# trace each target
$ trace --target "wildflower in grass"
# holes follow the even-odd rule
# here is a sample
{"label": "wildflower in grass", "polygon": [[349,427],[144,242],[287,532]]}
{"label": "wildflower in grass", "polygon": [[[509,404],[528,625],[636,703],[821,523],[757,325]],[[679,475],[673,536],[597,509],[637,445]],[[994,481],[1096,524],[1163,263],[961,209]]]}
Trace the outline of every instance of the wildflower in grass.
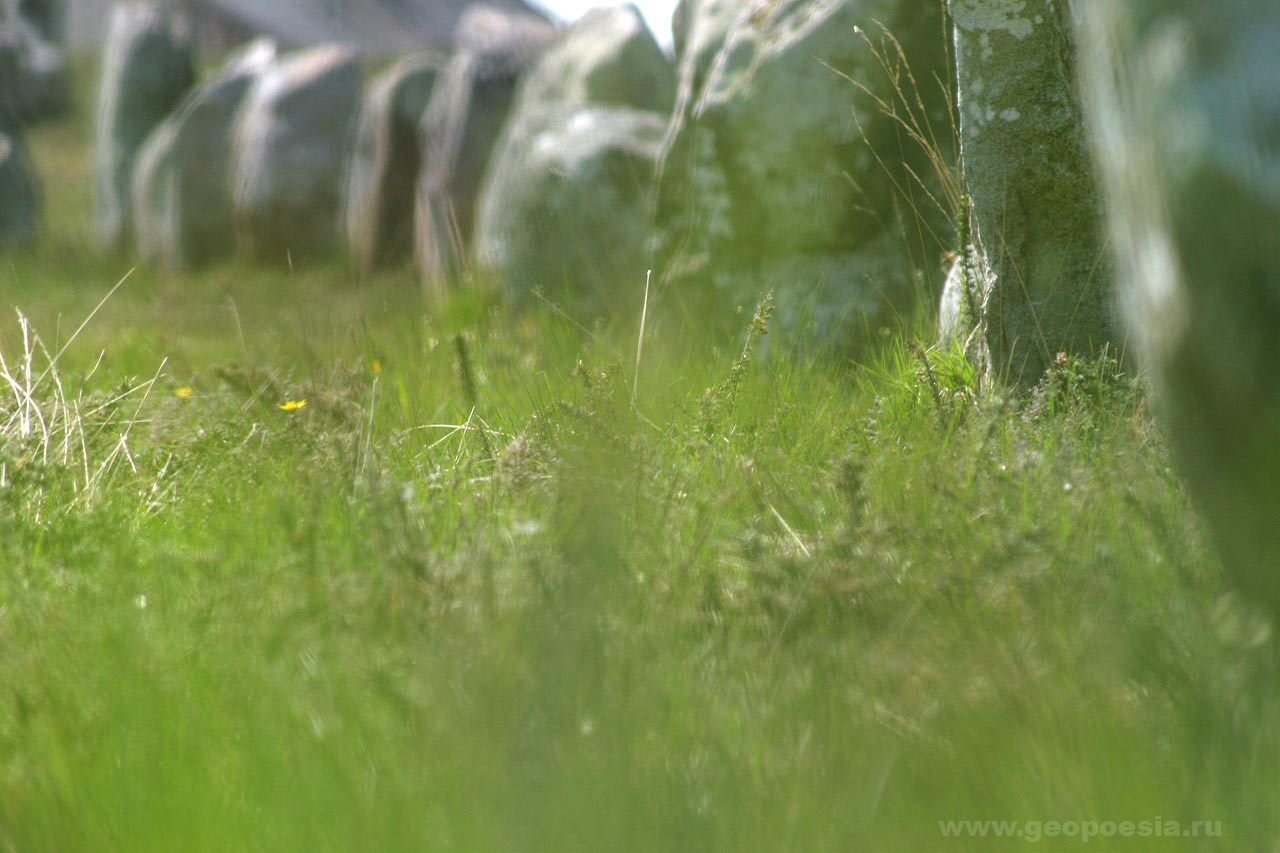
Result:
{"label": "wildflower in grass", "polygon": [[280,410],[291,413],[295,412],[303,408],[307,405],[307,401],[304,399],[301,400],[291,401],[286,401],[278,406]]}
{"label": "wildflower in grass", "polygon": [[370,362],[369,369],[375,375],[381,374],[383,367],[382,363],[379,359],[375,359]]}
{"label": "wildflower in grass", "polygon": [[193,388],[187,386],[176,389],[175,396],[181,399],[187,399],[193,396]]}

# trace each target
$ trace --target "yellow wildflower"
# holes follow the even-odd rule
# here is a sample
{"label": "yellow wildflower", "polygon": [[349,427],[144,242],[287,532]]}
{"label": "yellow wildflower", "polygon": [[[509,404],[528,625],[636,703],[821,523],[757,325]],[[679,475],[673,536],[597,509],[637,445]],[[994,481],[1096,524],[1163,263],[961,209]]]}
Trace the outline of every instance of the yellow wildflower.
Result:
{"label": "yellow wildflower", "polygon": [[193,388],[187,386],[176,389],[175,396],[181,399],[187,399],[193,396]]}
{"label": "yellow wildflower", "polygon": [[381,361],[377,359],[373,359],[369,366],[372,373],[376,375],[381,373],[383,368]]}
{"label": "yellow wildflower", "polygon": [[304,408],[307,404],[307,400],[303,399],[302,400],[292,401],[286,401],[278,406],[282,411],[289,412],[294,412]]}

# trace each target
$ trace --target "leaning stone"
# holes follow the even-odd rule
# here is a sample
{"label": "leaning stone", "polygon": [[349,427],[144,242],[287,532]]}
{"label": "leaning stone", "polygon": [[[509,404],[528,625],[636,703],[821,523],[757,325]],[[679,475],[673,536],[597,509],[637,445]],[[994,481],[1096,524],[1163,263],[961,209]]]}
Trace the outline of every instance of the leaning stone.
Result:
{"label": "leaning stone", "polygon": [[433,55],[420,55],[405,58],[370,84],[363,104],[347,186],[346,207],[346,231],[350,249],[359,267],[367,271],[402,260],[412,255],[414,194],[422,166],[418,130],[441,67],[441,60]]}
{"label": "leaning stone", "polygon": [[249,92],[235,131],[232,169],[234,197],[241,234],[251,254],[261,260],[283,264],[311,260],[333,253],[339,241],[343,181],[352,146],[361,89],[361,70],[355,55],[347,49],[322,45],[285,58],[263,73]]}
{"label": "leaning stone", "polygon": [[137,155],[148,136],[175,107],[194,80],[191,34],[177,17],[160,6],[147,3],[129,3],[114,7],[105,49],[99,97],[95,155],[96,219],[99,240],[105,248],[120,252],[131,243],[131,187]]}
{"label": "leaning stone", "polygon": [[1059,352],[1090,355],[1118,341],[1112,303],[1112,271],[1103,248],[1099,201],[1085,145],[1084,125],[1078,103],[1073,28],[1068,0],[948,0],[955,26],[962,164],[971,212],[966,258],[980,305],[979,357],[988,373],[1016,385],[1034,384]]}
{"label": "leaning stone", "polygon": [[666,121],[660,114],[617,108],[598,107],[583,109],[563,106],[540,113],[523,114],[504,137],[480,197],[475,233],[475,257],[483,274],[503,283],[519,299],[538,289],[571,292],[580,303],[606,309],[624,286],[631,292],[644,280],[645,244],[651,221],[651,184]]}
{"label": "leaning stone", "polygon": [[1230,576],[1244,593],[1280,617],[1280,349],[1280,52],[1280,6],[1269,0],[1224,0],[1212,4],[1177,0],[1088,0],[1084,6],[1082,53],[1090,123],[1096,135],[1094,150],[1107,196],[1111,238],[1118,255],[1118,283],[1132,339],[1140,351],[1194,498],[1204,513]]}
{"label": "leaning stone", "polygon": [[476,200],[492,151],[505,125],[521,76],[550,43],[555,30],[542,19],[476,7],[466,13],[459,27],[459,52],[454,55],[438,80],[421,127],[421,146],[426,158],[416,193],[415,238],[416,252],[425,282],[437,291],[462,273],[462,264],[470,244]]}
{"label": "leaning stone", "polygon": [[257,41],[236,54],[217,72],[187,97],[175,112],[150,136],[138,158],[132,189],[135,238],[140,256],[154,265],[176,270],[203,265],[229,255],[235,247],[234,208],[231,194],[230,159],[235,118],[252,85],[276,57],[276,43],[266,39]]}

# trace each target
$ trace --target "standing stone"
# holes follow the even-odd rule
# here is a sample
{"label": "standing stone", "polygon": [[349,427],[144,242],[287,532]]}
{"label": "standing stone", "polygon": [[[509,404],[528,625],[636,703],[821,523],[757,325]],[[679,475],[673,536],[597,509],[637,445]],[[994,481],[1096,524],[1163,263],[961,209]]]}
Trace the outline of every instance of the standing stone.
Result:
{"label": "standing stone", "polygon": [[700,93],[715,57],[735,20],[750,6],[749,0],[680,0],[673,15],[672,24],[674,48],[678,67],[678,92],[695,96]]}
{"label": "standing stone", "polygon": [[612,295],[624,289],[631,294],[644,278],[645,244],[652,218],[651,187],[666,122],[660,114],[619,108],[576,108],[567,106],[524,117],[518,132],[495,160],[481,197],[476,226],[475,253],[479,267],[502,281],[510,292],[520,298],[539,288],[568,291],[598,309],[610,308]]}
{"label": "standing stone", "polygon": [[[1100,206],[1086,147],[1078,96],[1073,28],[1068,0],[949,0],[955,35],[963,175],[970,202],[968,245],[962,254],[960,274],[951,276],[951,287],[969,287],[961,297],[948,293],[946,300],[977,306],[977,355],[989,374],[1021,386],[1036,383],[1058,352],[1088,355],[1115,341],[1111,267],[1102,248]],[[942,329],[944,338],[970,332],[955,327]]]}
{"label": "standing stone", "polygon": [[405,58],[370,84],[363,104],[347,186],[346,209],[346,227],[349,246],[358,266],[365,271],[392,264],[412,255],[414,196],[422,165],[418,129],[440,70],[441,62],[436,56],[420,55]]}
{"label": "standing stone", "polygon": [[521,85],[517,113],[559,104],[624,106],[644,111],[670,113],[674,100],[674,77],[672,65],[635,6],[628,4],[592,8],[556,38],[554,43],[529,71]]}
{"label": "standing stone", "polygon": [[591,10],[565,31],[528,72],[520,86],[513,111],[491,161],[478,204],[473,253],[478,268],[519,297],[541,286],[550,291],[568,287],[578,297],[593,297],[597,307],[607,307],[611,291],[643,279],[645,246],[652,218],[652,185],[657,157],[674,96],[672,66],[634,6],[622,5]]}
{"label": "standing stone", "polygon": [[95,155],[96,217],[99,240],[106,249],[123,252],[131,243],[131,187],[136,157],[147,137],[175,107],[194,80],[192,42],[189,30],[168,9],[148,3],[127,3],[113,9],[104,55],[99,96]]}
{"label": "standing stone", "polygon": [[232,253],[235,243],[234,208],[231,193],[230,159],[235,118],[252,85],[276,57],[276,43],[263,39],[244,48],[186,98],[175,112],[149,137],[138,158],[132,189],[135,238],[140,255],[151,264],[176,270],[203,265]]}
{"label": "standing stone", "polygon": [[249,92],[235,132],[233,158],[233,190],[239,228],[249,250],[257,259],[283,264],[312,259],[331,254],[339,242],[341,207],[346,166],[349,161],[362,84],[361,70],[355,55],[344,47],[319,46],[285,58],[263,73]]}
{"label": "standing stone", "polygon": [[[913,292],[911,246],[917,232],[913,212],[898,216],[905,203],[898,188],[915,191],[905,163],[921,177],[931,174],[922,152],[878,101],[898,103],[891,83],[869,39],[896,64],[896,52],[880,35],[882,25],[897,37],[917,81],[925,118],[939,128],[945,126],[946,101],[931,80],[946,78],[944,34],[939,4],[906,0],[752,0],[723,32],[721,26],[730,4],[705,2],[683,12],[679,85],[675,114],[664,148],[658,186],[658,238],[655,264],[665,284],[721,305],[750,307],[768,290],[776,291],[779,325],[801,333],[788,338],[809,347],[826,349],[856,345],[858,332],[889,307],[909,300]],[[701,72],[707,49],[723,40],[706,72]]]}
{"label": "standing stone", "polygon": [[27,242],[35,235],[40,211],[40,194],[32,163],[18,122],[0,108],[0,248]]}
{"label": "standing stone", "polygon": [[[656,179],[655,218],[659,230],[656,240],[658,258],[678,254],[694,258],[707,247],[696,245],[694,223],[688,222],[696,189],[718,191],[720,171],[705,172],[698,162],[699,154],[709,155],[706,144],[697,144],[699,120],[695,112],[713,63],[724,43],[734,22],[750,8],[750,0],[679,0],[672,17],[672,26],[675,57],[676,93],[672,116],[660,155]],[[678,278],[678,272],[663,271],[662,278]],[[714,176],[708,187],[705,179]]]}
{"label": "standing stone", "polygon": [[1133,339],[1141,352],[1194,497],[1205,514],[1228,571],[1242,591],[1280,615],[1280,183],[1280,6],[1270,0],[1222,0],[1213,4],[1183,0],[1087,0],[1082,51],[1094,148],[1106,188],[1112,241],[1118,255],[1118,282]]}
{"label": "standing stone", "polygon": [[513,15],[475,6],[464,15],[457,38],[459,48],[439,78],[421,126],[421,145],[426,160],[416,193],[416,251],[425,282],[435,293],[441,293],[448,280],[462,274],[462,263],[470,244],[476,198],[492,152],[507,119],[521,75],[544,50],[555,32],[543,19],[522,15]]}

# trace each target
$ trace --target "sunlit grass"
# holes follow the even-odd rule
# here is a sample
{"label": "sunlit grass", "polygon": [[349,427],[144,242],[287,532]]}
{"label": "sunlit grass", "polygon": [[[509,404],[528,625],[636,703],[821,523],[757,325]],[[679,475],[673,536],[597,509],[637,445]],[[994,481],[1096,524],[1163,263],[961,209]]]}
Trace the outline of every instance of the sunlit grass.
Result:
{"label": "sunlit grass", "polygon": [[[594,323],[554,296],[516,313],[467,294],[429,312],[411,271],[360,281],[341,263],[291,274],[231,264],[182,278],[136,270],[74,339],[70,337],[133,263],[94,254],[83,235],[80,139],[64,123],[37,130],[33,144],[50,188],[50,219],[43,244],[0,262],[5,318],[0,328],[0,692],[0,843],[19,850],[1021,850],[1025,841],[941,837],[938,820],[1221,820],[1222,838],[1159,839],[1160,849],[1267,849],[1276,837],[1271,806],[1278,768],[1275,669],[1264,626],[1221,594],[1219,578],[1138,387],[1106,363],[1063,362],[1025,399],[975,392],[972,371],[957,354],[928,348],[931,317],[885,334],[859,363],[793,360],[751,305],[706,324],[738,333],[691,335],[676,293],[645,294],[643,271],[617,288],[635,313]],[[1152,850],[1156,840],[1111,838],[1090,847]],[[1069,850],[1079,840],[1043,839],[1039,847]]]}

